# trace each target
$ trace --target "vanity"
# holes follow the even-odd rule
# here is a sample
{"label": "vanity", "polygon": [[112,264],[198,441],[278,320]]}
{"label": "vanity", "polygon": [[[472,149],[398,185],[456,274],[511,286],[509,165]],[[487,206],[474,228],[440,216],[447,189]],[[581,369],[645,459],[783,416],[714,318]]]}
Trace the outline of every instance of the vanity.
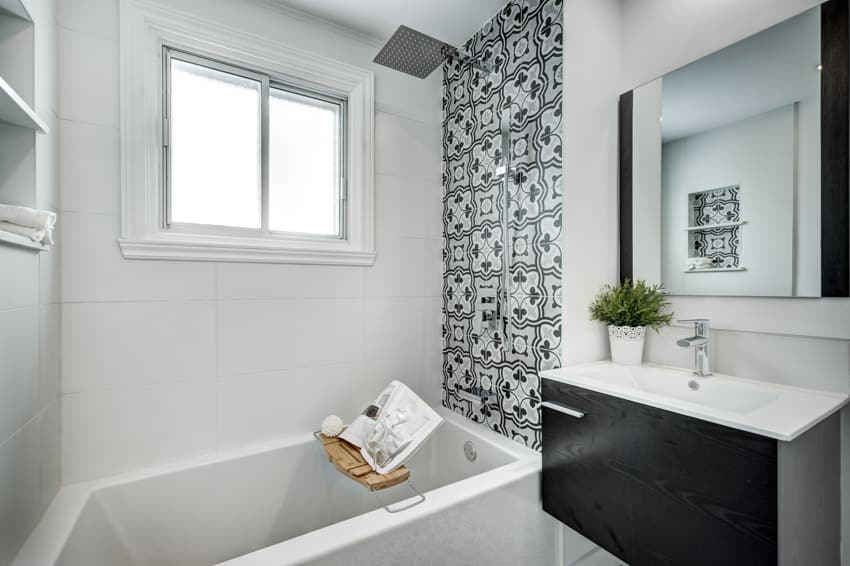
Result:
{"label": "vanity", "polygon": [[840,408],[847,403],[847,396],[719,375],[698,379],[690,370],[655,366],[619,366],[607,361],[542,372],[543,461],[542,492],[544,510],[631,566],[716,566],[720,565],[773,566],[838,566],[840,559]]}

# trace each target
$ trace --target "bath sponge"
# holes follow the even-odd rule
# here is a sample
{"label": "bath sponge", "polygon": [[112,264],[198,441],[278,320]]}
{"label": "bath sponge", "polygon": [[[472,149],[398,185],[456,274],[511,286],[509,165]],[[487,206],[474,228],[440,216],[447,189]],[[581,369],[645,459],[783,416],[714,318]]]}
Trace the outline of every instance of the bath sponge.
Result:
{"label": "bath sponge", "polygon": [[341,418],[335,415],[331,415],[322,420],[321,433],[327,437],[336,437],[343,431],[345,427]]}

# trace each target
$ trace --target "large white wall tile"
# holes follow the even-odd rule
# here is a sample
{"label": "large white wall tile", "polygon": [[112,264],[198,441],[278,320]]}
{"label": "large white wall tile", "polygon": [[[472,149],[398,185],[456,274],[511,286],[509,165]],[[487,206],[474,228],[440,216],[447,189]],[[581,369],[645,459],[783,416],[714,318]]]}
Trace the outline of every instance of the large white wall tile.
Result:
{"label": "large white wall tile", "polygon": [[120,195],[120,163],[118,130],[114,128],[66,120],[61,120],[61,150],[60,165],[62,189],[61,202],[61,210],[110,214],[116,215],[120,213],[119,203]]}
{"label": "large white wall tile", "polygon": [[40,487],[40,505],[42,513],[46,509],[59,489],[61,481],[61,431],[60,402],[58,398],[54,399],[42,412],[38,420],[39,426],[39,465]]}
{"label": "large white wall tile", "polygon": [[35,137],[37,159],[36,160],[36,207],[55,211],[59,209],[59,122],[58,117],[51,108],[41,114],[45,120],[49,129],[49,135],[39,135]]}
{"label": "large white wall tile", "polygon": [[63,396],[62,417],[63,442],[62,447],[62,472],[63,484],[156,465],[209,452],[214,448],[216,404],[215,380],[200,380],[69,394]]}
{"label": "large white wall tile", "polygon": [[61,305],[55,304],[40,307],[39,326],[39,350],[38,407],[42,408],[57,400],[60,393],[61,385]]}
{"label": "large white wall tile", "polygon": [[439,183],[415,181],[394,175],[378,174],[375,178],[376,202],[376,235],[381,236],[395,236],[440,239],[442,231],[442,187]]}
{"label": "large white wall tile", "polygon": [[214,264],[202,262],[124,260],[117,243],[119,232],[119,217],[113,216],[64,212],[61,235],[63,239],[61,247],[63,271],[62,292],[64,302],[181,299],[213,299],[215,294]]}
{"label": "large white wall tile", "polygon": [[61,244],[62,232],[61,227],[62,217],[60,214],[54,234],[54,238],[56,242],[49,252],[38,254],[39,272],[39,300],[41,305],[54,304],[61,302]]}
{"label": "large white wall tile", "polygon": [[363,280],[365,268],[346,266],[226,263],[217,265],[217,298],[221,300],[236,299],[340,298],[349,298],[360,297],[363,292]]}
{"label": "large white wall tile", "polygon": [[215,303],[206,301],[182,302],[77,303],[63,305],[63,391],[67,393],[125,386],[215,377],[215,336],[214,331]]}
{"label": "large white wall tile", "polygon": [[267,373],[224,377],[219,380],[218,395],[219,430],[218,435],[219,448],[233,447],[271,439],[319,430],[323,418],[330,414],[337,414],[346,422],[350,422],[365,408],[352,402],[352,393],[359,383],[358,378],[363,374],[363,365],[358,363],[308,367]]}
{"label": "large white wall tile", "polygon": [[434,124],[428,124],[386,112],[377,112],[375,116],[375,170],[377,174],[393,175],[407,179],[432,183],[441,183],[442,167],[441,161],[442,155],[441,126]]}
{"label": "large white wall tile", "polygon": [[378,298],[364,299],[362,330],[364,359],[378,359],[394,357],[409,363],[419,362],[421,358],[424,329],[425,305],[431,302],[427,299],[419,297],[415,298]]}
{"label": "large white wall tile", "polygon": [[119,85],[118,62],[118,42],[113,40],[107,40],[63,28],[59,31],[60,73],[60,118],[114,127],[118,126],[118,91]]}
{"label": "large white wall tile", "polygon": [[59,25],[66,28],[107,39],[118,39],[118,0],[58,0],[58,15]]}
{"label": "large white wall tile", "polygon": [[364,297],[383,297],[424,296],[426,292],[425,273],[425,240],[415,238],[379,237],[376,244],[377,256],[374,265],[364,273]]}
{"label": "large white wall tile", "polygon": [[4,276],[0,276],[0,309],[32,305],[38,304],[39,288],[39,256],[44,254],[37,254],[27,249],[4,245],[0,245],[0,265]]}
{"label": "large white wall tile", "polygon": [[285,300],[281,301],[247,301],[224,301],[218,303],[217,320],[217,346],[219,375],[228,375],[259,372],[294,367],[297,354],[296,345],[296,337],[299,331],[293,323],[295,319],[294,302]]}
{"label": "large white wall tile", "polygon": [[39,317],[38,306],[0,311],[0,442],[8,438],[35,415],[38,395],[38,335]]}
{"label": "large white wall tile", "polygon": [[220,301],[218,312],[218,355],[220,375],[231,375],[352,361],[361,358],[361,336],[359,330],[361,315],[361,301],[357,299],[304,299],[300,300],[260,301]]}
{"label": "large white wall tile", "polygon": [[39,424],[34,420],[4,443],[0,443],[0,564],[9,564],[37,521],[41,509],[40,502],[39,451]]}

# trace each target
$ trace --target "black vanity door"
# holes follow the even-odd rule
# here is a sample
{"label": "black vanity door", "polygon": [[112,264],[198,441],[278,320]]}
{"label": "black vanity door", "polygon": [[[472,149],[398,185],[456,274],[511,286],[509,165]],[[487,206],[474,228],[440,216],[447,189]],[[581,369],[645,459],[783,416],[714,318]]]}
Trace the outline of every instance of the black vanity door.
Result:
{"label": "black vanity door", "polygon": [[568,407],[567,412],[543,406],[543,471],[542,490],[544,510],[632,566],[775,566],[777,562],[777,443],[773,440],[554,381],[543,379],[543,400],[559,408]]}

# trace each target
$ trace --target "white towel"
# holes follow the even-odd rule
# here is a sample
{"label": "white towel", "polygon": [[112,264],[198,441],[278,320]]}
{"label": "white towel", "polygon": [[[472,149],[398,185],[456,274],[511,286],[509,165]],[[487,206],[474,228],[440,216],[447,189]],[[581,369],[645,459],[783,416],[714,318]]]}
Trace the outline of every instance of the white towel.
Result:
{"label": "white towel", "polygon": [[42,231],[49,231],[54,228],[56,221],[56,214],[52,212],[43,210],[39,210],[21,206],[7,205],[0,204],[0,220],[23,227],[27,227]]}
{"label": "white towel", "polygon": [[42,243],[48,245],[53,245],[52,230],[40,229],[19,225],[4,221],[0,221],[0,231],[4,231],[10,233],[22,236],[30,239],[35,242]]}

